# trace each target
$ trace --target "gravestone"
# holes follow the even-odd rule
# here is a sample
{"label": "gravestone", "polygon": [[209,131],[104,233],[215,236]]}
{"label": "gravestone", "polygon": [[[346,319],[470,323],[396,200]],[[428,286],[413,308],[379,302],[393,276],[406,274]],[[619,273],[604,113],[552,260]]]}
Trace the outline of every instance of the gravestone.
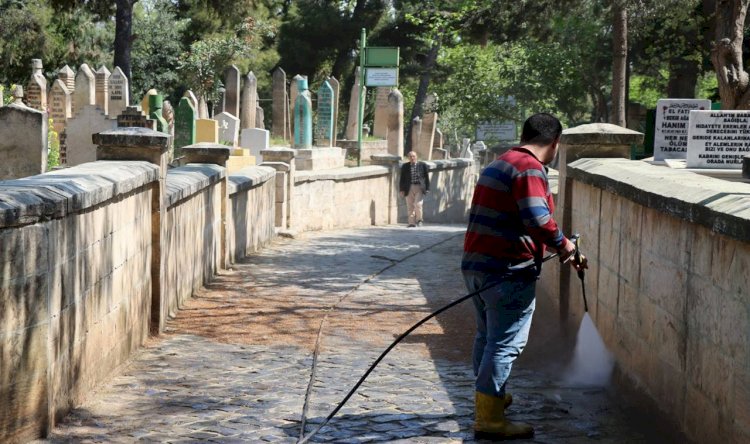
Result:
{"label": "gravestone", "polygon": [[[295,132],[295,121],[293,115],[294,107],[296,103],[296,98],[299,92],[297,85],[299,80],[303,79],[307,80],[307,77],[298,74],[293,77],[289,89],[289,102],[292,108],[292,114],[291,123],[292,123],[291,130],[293,135]],[[309,92],[308,90],[308,98],[309,96]]]}
{"label": "gravestone", "polygon": [[259,129],[265,129],[264,109],[262,107],[258,106],[256,108],[256,114],[255,127]]}
{"label": "gravestone", "polygon": [[733,169],[741,169],[744,156],[750,155],[750,111],[745,110],[729,111],[706,111],[692,110],[689,115],[688,143],[687,148],[687,168]]}
{"label": "gravestone", "polygon": [[300,76],[296,76],[296,82],[297,92],[294,110],[294,148],[300,148],[304,149],[311,148],[312,144],[312,104],[308,88],[307,79]]}
{"label": "gravestone", "polygon": [[129,81],[123,72],[119,67],[115,67],[108,80],[108,92],[109,96],[108,109],[108,114],[111,119],[117,119],[120,114],[129,106]]}
{"label": "gravestone", "polygon": [[183,97],[188,98],[189,101],[196,113],[198,113],[198,110],[199,102],[192,90],[187,90],[183,95]]}
{"label": "gravestone", "polygon": [[75,72],[67,65],[66,65],[58,71],[58,79],[62,80],[69,92],[73,95],[75,88]]}
{"label": "gravestone", "polygon": [[97,145],[92,142],[92,135],[98,133],[111,130],[116,128],[116,122],[108,118],[97,105],[85,105],[73,118],[68,121],[66,128],[66,151],[67,165],[72,166],[95,161]]}
{"label": "gravestone", "polygon": [[87,64],[83,63],[80,67],[75,77],[75,89],[73,93],[73,107],[72,111],[74,116],[86,105],[95,105],[95,76]]}
{"label": "gravestone", "polygon": [[109,115],[109,79],[111,75],[110,71],[103,64],[95,73],[95,102],[103,111],[105,115]]}
{"label": "gravestone", "polygon": [[339,106],[340,85],[338,80],[335,77],[331,76],[326,79],[331,87],[333,91],[333,96],[334,112],[333,119],[332,142],[332,146],[337,146],[338,128]]}
{"label": "gravestone", "polygon": [[251,71],[244,77],[244,84],[242,90],[241,113],[241,128],[243,129],[256,127],[256,110],[258,105],[257,94],[257,80],[253,72]]}
{"label": "gravestone", "polygon": [[315,130],[316,138],[316,146],[320,146],[329,147],[333,146],[333,130],[334,126],[333,122],[334,116],[334,92],[327,79],[321,86],[318,92],[317,101],[317,124]]}
{"label": "gravestone", "polygon": [[42,111],[46,111],[47,105],[47,81],[42,71],[43,69],[42,61],[39,59],[32,59],[32,73],[26,87],[26,102],[29,107]]}
{"label": "gravestone", "polygon": [[167,132],[170,136],[170,149],[173,155],[174,145],[174,130],[175,112],[169,100],[163,100],[162,115],[167,124]]}
{"label": "gravestone", "polygon": [[182,97],[179,102],[175,113],[175,125],[174,144],[176,156],[179,154],[179,150],[185,146],[191,145],[196,143],[196,124],[195,122],[197,115],[196,111],[188,97]]}
{"label": "gravestone", "polygon": [[388,98],[392,90],[392,87],[378,87],[377,90],[374,117],[373,132],[373,136],[378,138],[387,139],[388,129]]}
{"label": "gravestone", "polygon": [[654,133],[654,160],[675,159],[685,159],[687,154],[688,134],[688,127],[691,110],[711,110],[711,100],[693,99],[660,99],[657,103]]}
{"label": "gravestone", "polygon": [[150,116],[150,109],[149,104],[150,106],[149,98],[150,96],[158,94],[157,90],[152,88],[152,89],[148,90],[146,94],[143,97],[140,104],[143,111],[147,116]]}
{"label": "gravestone", "polygon": [[52,120],[54,130],[59,134],[64,130],[67,122],[72,116],[71,103],[72,101],[70,92],[67,89],[63,81],[57,78],[54,82],[50,91],[49,110],[49,116]]}
{"label": "gravestone", "polygon": [[[355,71],[355,82],[351,92],[346,131],[345,135],[347,140],[358,140],[358,115],[360,103],[360,96],[359,92],[360,84],[362,80],[360,67],[357,67]],[[363,88],[363,97],[366,97],[366,88]]]}
{"label": "gravestone", "polygon": [[240,121],[238,118],[227,112],[223,112],[214,117],[218,124],[218,131],[219,143],[235,147],[238,145],[238,141]]}
{"label": "gravestone", "polygon": [[403,97],[399,90],[394,88],[388,96],[388,127],[387,138],[388,154],[399,156],[404,156],[404,108]]}
{"label": "gravestone", "polygon": [[417,151],[419,147],[420,140],[422,133],[422,121],[420,117],[416,116],[411,123],[411,150],[417,152],[418,156],[420,155]]}
{"label": "gravestone", "polygon": [[14,92],[14,103],[0,108],[0,136],[0,180],[12,179],[36,175],[45,172],[47,163],[47,150],[48,122],[46,113],[26,106],[22,103],[23,89],[19,84]]}
{"label": "gravestone", "polygon": [[169,133],[168,123],[164,118],[162,113],[163,105],[163,96],[158,94],[148,96],[149,102],[149,119],[156,121],[156,130],[165,133]]}
{"label": "gravestone", "polygon": [[424,107],[425,113],[422,120],[422,125],[421,134],[419,138],[419,143],[414,149],[417,153],[420,159],[427,160],[432,160],[432,149],[434,142],[434,137],[438,115],[436,110],[437,108],[437,95],[431,92],[426,99]]}
{"label": "gravestone", "polygon": [[433,144],[433,148],[442,149],[444,145],[443,134],[441,130],[436,128],[435,133],[434,141]]}
{"label": "gravestone", "polygon": [[257,128],[250,128],[241,130],[241,136],[240,147],[242,148],[249,149],[251,155],[255,156],[256,164],[259,164],[263,162],[262,151],[268,149],[270,146],[270,134],[268,130]]}
{"label": "gravestone", "polygon": [[215,143],[219,143],[219,132],[218,121],[211,119],[196,119],[196,143],[204,142]]}
{"label": "gravestone", "polygon": [[226,69],[224,73],[225,85],[225,102],[223,111],[229,113],[236,118],[240,118],[240,72],[238,66],[232,65]]}
{"label": "gravestone", "polygon": [[288,130],[289,126],[288,117],[289,119],[288,99],[286,87],[286,74],[280,66],[274,72],[272,78],[272,89],[273,87],[272,97],[273,101],[272,106],[272,136],[280,138],[288,141],[290,139]]}
{"label": "gravestone", "polygon": [[461,144],[460,157],[462,158],[466,158],[473,159],[473,153],[471,149],[471,140],[468,138],[463,138]]}
{"label": "gravestone", "polygon": [[121,114],[117,116],[117,127],[141,127],[156,130],[156,122],[150,119],[144,114],[139,106],[128,106]]}

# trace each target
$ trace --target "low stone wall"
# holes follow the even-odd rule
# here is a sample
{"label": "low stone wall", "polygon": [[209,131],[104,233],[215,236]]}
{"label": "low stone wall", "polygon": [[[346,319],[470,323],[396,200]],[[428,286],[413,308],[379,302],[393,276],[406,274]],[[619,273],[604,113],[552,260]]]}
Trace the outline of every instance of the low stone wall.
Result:
{"label": "low stone wall", "polygon": [[[424,223],[466,223],[468,219],[468,214],[474,189],[478,176],[473,159],[450,159],[444,160],[427,161],[430,178],[431,189],[425,197],[423,208]],[[398,203],[398,223],[407,223],[407,210],[405,198],[399,198]]]}
{"label": "low stone wall", "polygon": [[[695,442],[750,442],[750,211],[750,185],[723,181],[694,174],[622,159],[581,159],[567,166],[570,227],[584,235],[583,249],[591,261],[586,279],[590,313],[610,350],[617,356],[620,369],[650,396]],[[551,291],[561,286],[561,314],[583,313],[578,280],[559,281],[559,266],[550,263],[540,283]]]}
{"label": "low stone wall", "polygon": [[152,234],[151,218],[154,184],[158,179],[158,167],[146,162],[95,162],[77,167],[17,180],[0,182],[0,347],[0,442],[24,442],[43,435],[54,423],[54,419],[82,400],[88,392],[143,343],[148,333],[152,280],[149,272]]}
{"label": "low stone wall", "polygon": [[243,169],[228,177],[228,189],[229,199],[227,212],[230,216],[230,221],[227,225],[227,246],[230,257],[230,261],[235,262],[266,245],[275,237],[275,207],[276,171],[269,167],[256,166]]}
{"label": "low stone wall", "polygon": [[389,223],[389,209],[391,182],[390,170],[382,165],[318,171],[297,171],[294,177],[290,207],[290,228],[300,231],[308,231],[385,224]]}
{"label": "low stone wall", "polygon": [[167,317],[174,316],[181,305],[192,296],[194,291],[210,281],[220,267],[223,252],[222,239],[223,218],[221,209],[225,191],[222,180],[225,176],[225,169],[217,165],[205,164],[192,164],[182,167],[170,169],[167,174],[165,199],[167,208],[166,222],[166,237],[162,242],[162,253],[164,258],[165,271],[162,277],[164,291],[161,299],[160,320],[159,325],[163,325]]}

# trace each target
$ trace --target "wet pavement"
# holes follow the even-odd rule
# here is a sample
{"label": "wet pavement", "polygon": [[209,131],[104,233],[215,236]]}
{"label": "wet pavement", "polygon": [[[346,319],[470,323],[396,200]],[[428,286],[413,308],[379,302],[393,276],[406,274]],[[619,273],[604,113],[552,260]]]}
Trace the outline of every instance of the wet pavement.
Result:
{"label": "wet pavement", "polygon": [[[391,341],[423,317],[465,293],[459,270],[463,226],[427,226],[415,229],[391,226],[353,230],[307,233],[293,239],[279,238],[261,252],[232,267],[183,306],[175,319],[170,320],[165,333],[155,338],[55,428],[46,442],[296,442],[299,438],[305,397],[310,379],[316,341],[320,341],[317,367],[308,402],[307,433],[317,427]],[[469,357],[474,325],[471,305],[468,301],[428,322],[399,344],[380,364],[334,419],[311,440],[315,442],[357,443],[372,442],[423,443],[473,442],[473,379]],[[659,443],[673,440],[644,423],[637,407],[625,405],[614,388],[573,387],[559,382],[552,371],[569,352],[557,346],[533,349],[534,337],[550,337],[543,331],[550,328],[541,297],[530,340],[530,358],[516,364],[508,385],[515,401],[508,411],[511,419],[532,423],[537,431],[533,443]]]}

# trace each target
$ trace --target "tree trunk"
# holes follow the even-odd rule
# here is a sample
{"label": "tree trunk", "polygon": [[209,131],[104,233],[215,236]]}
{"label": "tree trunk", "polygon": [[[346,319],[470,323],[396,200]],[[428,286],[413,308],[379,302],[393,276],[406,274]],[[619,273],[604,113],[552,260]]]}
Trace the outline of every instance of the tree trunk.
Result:
{"label": "tree trunk", "polygon": [[[699,67],[696,61],[687,60],[683,57],[674,57],[670,62],[670,70],[667,88],[667,98],[695,98],[695,90],[699,74]],[[699,44],[696,39],[695,45]],[[692,48],[696,47],[691,45]]]}
{"label": "tree trunk", "polygon": [[441,45],[438,39],[429,50],[420,76],[420,80],[413,107],[410,119],[406,122],[405,147],[405,151],[409,152],[417,147],[412,147],[411,127],[411,123],[415,117],[422,117],[424,103],[427,97],[427,92],[433,70],[436,64],[438,54]]}
{"label": "tree trunk", "polygon": [[743,67],[742,47],[744,26],[749,0],[717,0],[716,5],[715,39],[713,43],[711,57],[717,76],[722,105],[722,109],[730,110],[737,109],[750,109],[750,96],[748,90],[748,74]]}
{"label": "tree trunk", "polygon": [[131,54],[132,32],[133,5],[137,0],[116,0],[116,22],[114,46],[114,66],[120,68],[129,80],[132,82],[131,69]]}
{"label": "tree trunk", "polygon": [[613,63],[612,86],[612,104],[611,123],[624,127],[626,126],[626,89],[627,45],[627,10],[624,4],[621,0],[614,0],[613,5]]}

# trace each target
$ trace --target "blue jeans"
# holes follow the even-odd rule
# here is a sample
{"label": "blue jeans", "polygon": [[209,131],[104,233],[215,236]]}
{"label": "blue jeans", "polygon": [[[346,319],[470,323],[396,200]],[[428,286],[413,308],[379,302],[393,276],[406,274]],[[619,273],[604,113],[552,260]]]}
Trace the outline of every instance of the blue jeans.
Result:
{"label": "blue jeans", "polygon": [[477,330],[473,350],[473,367],[476,378],[476,391],[498,397],[505,396],[505,385],[510,373],[513,363],[523,350],[527,342],[535,305],[535,291],[536,277],[528,275],[498,278],[482,273],[464,273],[464,280],[470,293],[497,282],[497,284],[473,297],[475,309]]}

